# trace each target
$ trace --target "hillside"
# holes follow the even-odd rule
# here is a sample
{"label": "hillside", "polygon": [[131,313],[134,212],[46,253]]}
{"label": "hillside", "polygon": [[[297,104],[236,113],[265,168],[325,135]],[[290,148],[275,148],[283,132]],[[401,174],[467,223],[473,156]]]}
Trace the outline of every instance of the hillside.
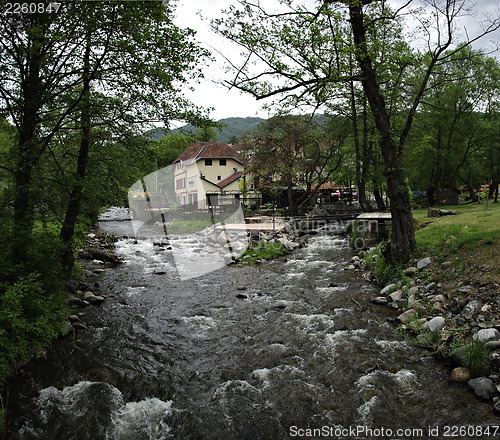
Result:
{"label": "hillside", "polygon": [[[260,122],[264,121],[264,119],[256,117],[248,117],[244,118],[236,117],[226,118],[217,121],[224,125],[221,132],[217,134],[217,141],[228,143],[232,138],[234,136],[238,138],[243,134],[255,129]],[[172,132],[180,132],[188,134],[195,132],[196,128],[189,124],[185,125],[185,126],[172,130]],[[155,141],[165,136],[167,132],[161,129],[159,129],[154,132],[149,133]]]}

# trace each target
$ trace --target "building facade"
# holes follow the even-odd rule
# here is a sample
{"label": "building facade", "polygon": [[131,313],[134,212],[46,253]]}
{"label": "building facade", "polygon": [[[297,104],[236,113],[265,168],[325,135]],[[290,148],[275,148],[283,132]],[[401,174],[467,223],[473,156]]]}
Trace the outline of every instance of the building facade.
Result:
{"label": "building facade", "polygon": [[193,143],[177,157],[173,164],[175,191],[177,202],[182,206],[187,206],[197,209],[206,209],[224,204],[238,203],[241,195],[239,180],[244,177],[245,158],[226,144],[211,141],[204,143]]}

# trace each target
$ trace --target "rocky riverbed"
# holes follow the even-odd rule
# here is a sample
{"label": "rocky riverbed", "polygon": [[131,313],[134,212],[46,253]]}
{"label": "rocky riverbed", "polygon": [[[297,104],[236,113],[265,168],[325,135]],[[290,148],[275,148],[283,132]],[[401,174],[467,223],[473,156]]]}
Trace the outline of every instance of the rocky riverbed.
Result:
{"label": "rocky riverbed", "polygon": [[[440,281],[444,272],[455,272],[452,262],[436,263],[431,256],[414,262],[404,270],[404,280],[396,279],[381,287],[380,291],[371,299],[372,303],[393,309],[394,317],[390,319],[417,345],[430,351],[441,358],[450,368],[449,382],[466,383],[481,400],[491,401],[495,412],[500,414],[500,306],[499,284],[484,280],[479,276],[475,279],[457,279],[453,285]],[[98,306],[107,299],[106,295],[93,293],[99,288],[98,276],[106,269],[121,263],[114,251],[115,237],[101,231],[91,231],[84,247],[78,254],[85,281],[75,282],[68,286],[73,294],[67,301],[70,306],[75,306],[79,310],[68,317],[65,327],[66,334],[87,329],[84,309],[89,306]],[[249,243],[264,243],[268,245],[281,245],[289,252],[307,245],[309,229],[291,222],[280,224],[284,227],[278,230],[249,234]],[[219,232],[212,227],[201,231],[201,242],[221,247],[228,246],[230,239],[226,232]],[[364,259],[355,254],[346,268],[360,273],[366,281],[377,283],[376,276]],[[471,344],[477,344],[480,350],[482,345],[488,351],[486,365],[480,365],[472,369],[466,353]],[[246,256],[234,253],[234,244],[229,250],[235,263],[255,262]],[[156,240],[153,245],[171,250],[170,240]],[[258,259],[257,263],[266,262]]]}
{"label": "rocky riverbed", "polygon": [[[492,402],[494,412],[500,415],[500,305],[499,284],[479,274],[473,279],[462,278],[451,261],[439,263],[430,256],[410,263],[403,273],[403,279],[395,279],[381,287],[380,291],[370,300],[375,304],[394,309],[394,322],[402,333],[406,334],[415,344],[429,350],[449,365],[450,370],[449,381],[467,384],[480,400]],[[363,257],[355,256],[351,259],[348,269],[360,272],[367,281],[378,283],[376,276]],[[449,273],[453,275],[454,283],[443,281]],[[371,249],[365,254],[369,254],[375,249]]]}
{"label": "rocky riverbed", "polygon": [[98,277],[107,269],[122,263],[115,252],[114,245],[118,239],[110,234],[102,231],[92,230],[87,234],[87,238],[82,248],[78,253],[78,260],[81,271],[81,276],[76,280],[69,281],[66,287],[70,295],[66,300],[67,305],[74,309],[74,313],[68,316],[63,328],[63,335],[67,335],[78,331],[87,330],[87,326],[84,319],[85,315],[84,309],[89,306],[98,306],[104,302],[108,297],[101,293],[96,294],[95,292],[99,287]]}

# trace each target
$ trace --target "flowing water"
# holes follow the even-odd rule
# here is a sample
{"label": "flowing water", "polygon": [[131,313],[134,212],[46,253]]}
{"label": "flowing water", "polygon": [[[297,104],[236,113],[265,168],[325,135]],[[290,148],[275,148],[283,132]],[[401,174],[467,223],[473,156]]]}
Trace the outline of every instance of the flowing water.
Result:
{"label": "flowing water", "polygon": [[[500,421],[491,411],[491,406],[478,401],[463,385],[447,384],[448,370],[402,339],[386,319],[392,312],[368,302],[376,288],[344,268],[351,255],[343,238],[323,231],[310,239],[307,246],[289,255],[287,260],[277,260],[256,266],[228,266],[198,278],[180,281],[170,251],[154,245],[151,239],[120,239],[116,250],[125,263],[100,275],[97,292],[110,297],[101,306],[84,308],[88,330],[65,338],[48,353],[47,359],[30,363],[11,393],[9,406],[21,439],[133,439],[277,439],[300,438],[437,438],[448,432],[446,426],[473,426],[498,425]],[[119,235],[130,235],[130,224],[114,212],[100,224],[101,228]]]}

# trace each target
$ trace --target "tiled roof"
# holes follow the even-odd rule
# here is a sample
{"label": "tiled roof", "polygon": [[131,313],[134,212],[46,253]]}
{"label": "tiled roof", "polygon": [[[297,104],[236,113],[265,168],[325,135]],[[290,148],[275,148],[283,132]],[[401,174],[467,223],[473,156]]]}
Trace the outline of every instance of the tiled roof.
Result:
{"label": "tiled roof", "polygon": [[174,163],[181,161],[186,162],[195,162],[201,159],[215,158],[224,159],[233,159],[244,165],[245,161],[244,157],[242,156],[233,149],[224,143],[219,143],[212,141],[204,143],[193,143],[188,147],[175,159]]}
{"label": "tiled roof", "polygon": [[243,172],[241,171],[234,173],[218,183],[217,185],[221,188],[223,188],[236,180],[242,176]]}
{"label": "tiled roof", "polygon": [[[337,185],[333,182],[324,182],[319,188],[320,190],[335,189],[341,189],[342,187]],[[317,186],[316,186],[312,189],[316,189]]]}

